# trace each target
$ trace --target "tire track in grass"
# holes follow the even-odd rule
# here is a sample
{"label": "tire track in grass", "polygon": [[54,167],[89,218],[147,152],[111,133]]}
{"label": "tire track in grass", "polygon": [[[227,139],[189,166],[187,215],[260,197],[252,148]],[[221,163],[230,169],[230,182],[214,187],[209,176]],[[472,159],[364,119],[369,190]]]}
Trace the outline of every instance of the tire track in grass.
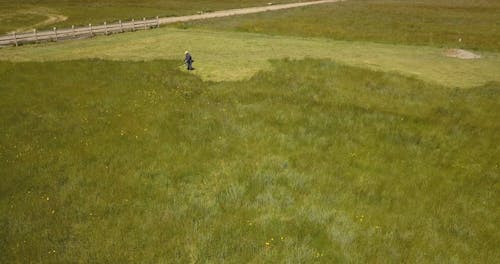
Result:
{"label": "tire track in grass", "polygon": [[23,32],[31,30],[35,28],[40,28],[53,24],[64,21],[68,19],[68,17],[61,14],[58,14],[51,9],[42,7],[34,7],[32,8],[19,11],[19,15],[27,15],[25,16],[34,15],[40,15],[48,17],[44,20],[40,22],[31,25],[18,28],[12,31],[7,33],[7,34],[11,34],[14,32]]}

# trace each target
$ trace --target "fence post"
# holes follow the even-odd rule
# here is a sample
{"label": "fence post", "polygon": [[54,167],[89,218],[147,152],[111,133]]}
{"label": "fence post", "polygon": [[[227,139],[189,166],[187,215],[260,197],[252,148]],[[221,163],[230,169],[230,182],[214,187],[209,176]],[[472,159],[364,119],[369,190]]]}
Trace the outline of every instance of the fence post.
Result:
{"label": "fence post", "polygon": [[144,25],[144,30],[148,29],[147,28],[147,24],[146,26],[147,22],[146,24],[146,19],[147,18],[143,17],[143,25],[144,23],[143,27]]}
{"label": "fence post", "polygon": [[156,19],[157,27],[158,29],[160,25],[159,20],[159,16],[156,16]]}
{"label": "fence post", "polygon": [[120,21],[119,19],[120,31],[123,32],[123,27],[121,19]]}
{"label": "fence post", "polygon": [[16,32],[13,33],[14,38],[15,46],[18,46],[17,35],[16,37]]}
{"label": "fence post", "polygon": [[54,34],[55,36],[55,40],[58,41],[57,30],[57,28],[55,27],[53,27]]}
{"label": "fence post", "polygon": [[105,35],[108,35],[107,23],[105,20],[104,24],[105,30]]}
{"label": "fence post", "polygon": [[76,37],[74,25],[72,25],[72,34],[74,38]]}
{"label": "fence post", "polygon": [[136,20],[132,19],[132,31],[135,31],[135,21]]}
{"label": "fence post", "polygon": [[37,30],[35,29],[33,29],[34,37],[35,38],[35,42],[38,42]]}

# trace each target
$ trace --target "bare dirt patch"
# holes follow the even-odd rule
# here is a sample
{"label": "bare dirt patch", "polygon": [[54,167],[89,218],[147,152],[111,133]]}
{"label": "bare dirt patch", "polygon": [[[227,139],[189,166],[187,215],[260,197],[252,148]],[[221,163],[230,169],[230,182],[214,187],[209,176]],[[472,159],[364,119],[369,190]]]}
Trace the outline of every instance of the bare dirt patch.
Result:
{"label": "bare dirt patch", "polygon": [[448,57],[452,57],[462,59],[477,59],[481,58],[481,56],[472,52],[466,50],[460,49],[449,49],[444,52],[444,55]]}

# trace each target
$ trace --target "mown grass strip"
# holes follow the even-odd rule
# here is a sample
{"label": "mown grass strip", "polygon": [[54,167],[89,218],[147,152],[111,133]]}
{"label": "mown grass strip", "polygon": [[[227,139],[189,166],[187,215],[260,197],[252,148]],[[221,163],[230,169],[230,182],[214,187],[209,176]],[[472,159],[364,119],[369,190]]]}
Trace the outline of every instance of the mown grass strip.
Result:
{"label": "mown grass strip", "polygon": [[317,38],[316,39],[243,33],[213,31],[207,30],[188,30],[163,28],[157,30],[77,41],[0,49],[0,59],[11,61],[37,61],[70,60],[86,58],[98,58],[114,60],[134,60],[177,59],[181,66],[184,50],[190,50],[194,56],[196,69],[194,73],[206,80],[219,81],[248,79],[259,71],[271,69],[270,59],[294,58],[298,59],[307,57],[332,59],[348,65],[359,66],[386,72],[396,72],[430,82],[453,87],[471,87],[500,80],[500,54],[490,52],[480,52],[482,58],[475,60],[463,60],[445,57],[443,49],[431,47],[382,44],[366,42],[357,42],[339,41]]}

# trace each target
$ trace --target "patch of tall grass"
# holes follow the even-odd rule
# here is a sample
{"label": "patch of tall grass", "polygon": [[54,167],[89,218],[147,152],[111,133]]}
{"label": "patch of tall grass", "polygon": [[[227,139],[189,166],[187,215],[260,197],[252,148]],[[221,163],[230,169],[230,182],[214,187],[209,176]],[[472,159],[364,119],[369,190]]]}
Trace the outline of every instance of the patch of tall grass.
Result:
{"label": "patch of tall grass", "polygon": [[95,60],[47,62],[0,63],[0,174],[2,178],[0,185],[0,262],[239,262],[392,262],[439,263],[451,261],[470,263],[492,263],[500,260],[498,227],[500,138],[500,83],[465,90],[440,87],[399,75],[345,66],[326,60],[273,60],[274,70],[258,74],[248,81],[226,82],[203,82],[197,77],[178,70],[176,61],[127,62]]}

